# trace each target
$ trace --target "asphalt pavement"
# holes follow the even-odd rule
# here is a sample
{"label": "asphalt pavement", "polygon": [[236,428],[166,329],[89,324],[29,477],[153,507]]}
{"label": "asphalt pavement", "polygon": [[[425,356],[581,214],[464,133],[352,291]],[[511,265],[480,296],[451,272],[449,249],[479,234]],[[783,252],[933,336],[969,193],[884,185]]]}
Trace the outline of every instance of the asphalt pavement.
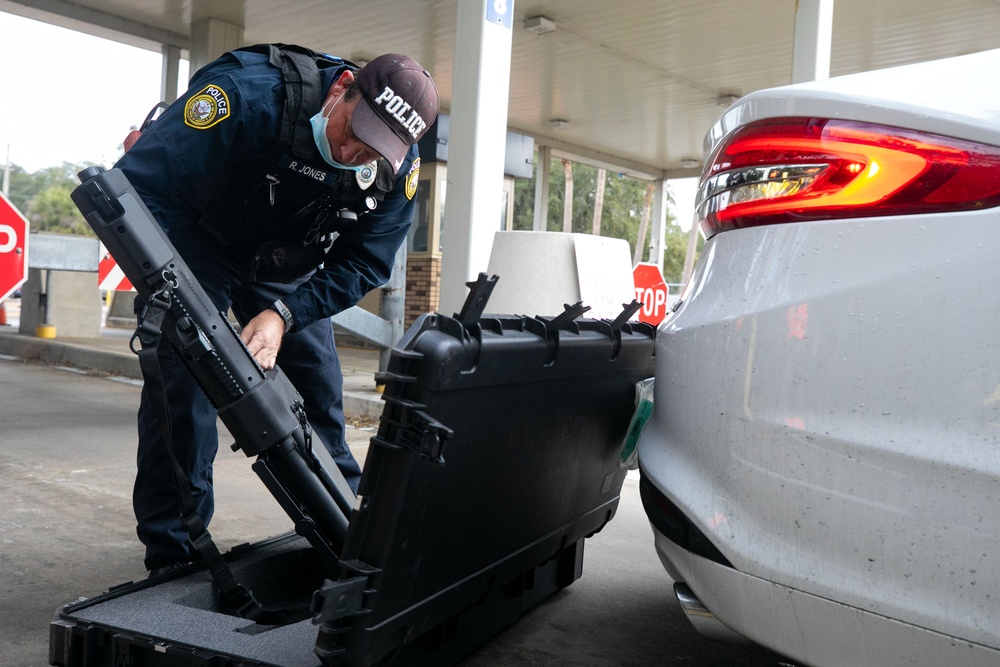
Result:
{"label": "asphalt pavement", "polygon": [[[128,332],[106,331],[92,339],[42,339],[19,335],[11,325],[0,327],[0,475],[5,482],[0,486],[0,667],[30,667],[48,665],[48,626],[57,607],[100,594],[115,585],[144,578],[141,546],[136,539],[129,495],[134,478],[135,416],[141,382],[128,345]],[[462,667],[589,666],[651,667],[671,664],[707,667],[791,666],[793,662],[756,646],[712,643],[701,638],[689,625],[672,594],[672,583],[654,554],[652,534],[639,500],[635,474],[626,479],[617,515],[601,532],[587,539],[582,578],[541,605],[462,663]],[[247,458],[222,447],[215,466],[217,509],[211,532],[222,550],[289,531],[289,520],[250,468]],[[347,404],[349,445],[363,463],[382,403],[374,381],[379,355],[369,350],[341,349],[346,391],[354,395]],[[220,422],[220,442],[228,439]]]}
{"label": "asphalt pavement", "polygon": [[[0,324],[0,354],[9,354],[28,361],[53,365],[62,365],[136,379],[141,379],[138,359],[129,347],[133,329],[110,327],[102,327],[97,335],[90,337],[67,337],[59,335],[52,339],[45,339],[26,334],[19,334],[20,299],[10,299],[5,304],[3,318],[8,324]],[[379,354],[376,350],[338,346],[344,380],[344,405],[346,417],[377,419],[381,413],[383,404],[374,377],[379,365]]]}

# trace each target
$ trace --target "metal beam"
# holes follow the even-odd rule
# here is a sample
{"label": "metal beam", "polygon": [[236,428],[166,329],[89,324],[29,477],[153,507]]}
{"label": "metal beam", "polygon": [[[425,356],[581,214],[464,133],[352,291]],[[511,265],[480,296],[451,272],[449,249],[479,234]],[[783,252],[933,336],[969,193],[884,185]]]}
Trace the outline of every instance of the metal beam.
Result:
{"label": "metal beam", "polygon": [[664,170],[663,175],[664,180],[682,179],[689,178],[699,178],[702,173],[702,166],[697,166],[699,167],[668,169]]}
{"label": "metal beam", "polygon": [[546,146],[550,148],[552,156],[590,165],[599,168],[603,168],[611,172],[623,174],[630,177],[645,181],[660,180],[665,177],[664,170],[625,158],[604,153],[546,137],[536,137],[535,142],[538,147]]}
{"label": "metal beam", "polygon": [[77,236],[53,234],[31,233],[28,238],[29,247],[28,260],[28,268],[33,269],[89,272],[97,272],[99,263],[100,245],[96,238]]}
{"label": "metal beam", "polygon": [[[1,0],[0,10],[17,15],[50,23],[114,41],[149,50],[160,51],[162,45],[171,45],[183,49],[189,49],[190,40],[188,36],[155,27],[98,10],[85,7],[63,0]],[[60,21],[52,21],[53,16],[65,19]]]}
{"label": "metal beam", "polygon": [[353,335],[357,336],[367,342],[372,343],[384,349],[390,348],[395,342],[393,332],[390,323],[358,306],[354,306],[331,317],[332,322],[338,327]]}

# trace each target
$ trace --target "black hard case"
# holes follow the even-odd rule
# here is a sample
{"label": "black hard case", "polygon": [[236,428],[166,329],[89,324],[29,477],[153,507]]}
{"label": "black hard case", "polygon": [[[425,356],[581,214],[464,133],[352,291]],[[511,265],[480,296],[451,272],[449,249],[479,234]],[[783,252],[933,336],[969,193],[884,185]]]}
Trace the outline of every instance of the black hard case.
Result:
{"label": "black hard case", "polygon": [[[337,577],[323,572],[304,542],[289,535],[228,554],[236,575],[266,603],[281,603],[282,591],[306,592],[327,578],[326,586],[314,594],[313,611],[327,619],[317,628],[307,620],[271,629],[221,613],[206,572],[193,572],[159,585],[173,587],[171,601],[146,582],[117,589],[99,598],[61,608],[52,624],[50,662],[56,665],[152,665],[453,665],[550,595],[581,575],[584,538],[598,531],[614,516],[625,472],[619,465],[620,447],[634,409],[634,383],[653,375],[653,327],[630,322],[616,329],[606,320],[575,320],[556,330],[543,318],[488,316],[469,326],[439,314],[420,317],[392,353],[384,379],[386,405],[364,467],[357,506],[351,516]],[[157,618],[126,627],[124,618],[115,618],[115,606],[135,608],[134,595],[155,603]],[[345,582],[361,582],[356,601],[337,586]]]}

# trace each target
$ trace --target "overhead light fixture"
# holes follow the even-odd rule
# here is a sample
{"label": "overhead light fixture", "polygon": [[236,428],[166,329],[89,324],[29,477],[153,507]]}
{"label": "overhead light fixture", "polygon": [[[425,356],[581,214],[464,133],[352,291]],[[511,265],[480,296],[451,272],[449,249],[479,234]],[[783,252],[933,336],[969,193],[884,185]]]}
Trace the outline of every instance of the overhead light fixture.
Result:
{"label": "overhead light fixture", "polygon": [[558,118],[552,118],[547,121],[547,126],[551,129],[558,131],[566,130],[571,126],[571,122],[569,120]]}
{"label": "overhead light fixture", "polygon": [[723,107],[727,107],[737,101],[741,96],[740,94],[731,92],[724,92],[718,94],[716,98],[716,105]]}
{"label": "overhead light fixture", "polygon": [[692,169],[697,167],[700,165],[700,161],[696,159],[692,158],[683,158],[680,162],[681,167],[688,169]]}
{"label": "overhead light fixture", "polygon": [[556,30],[556,23],[548,18],[541,16],[538,16],[524,19],[524,30],[539,35],[551,33]]}

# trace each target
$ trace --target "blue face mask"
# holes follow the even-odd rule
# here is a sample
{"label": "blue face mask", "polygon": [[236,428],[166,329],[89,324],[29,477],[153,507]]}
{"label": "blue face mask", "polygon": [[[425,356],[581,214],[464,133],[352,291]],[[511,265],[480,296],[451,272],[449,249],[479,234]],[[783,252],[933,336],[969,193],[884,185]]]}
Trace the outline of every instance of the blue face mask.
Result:
{"label": "blue face mask", "polygon": [[340,163],[333,158],[330,143],[326,133],[328,122],[328,118],[321,110],[310,119],[315,143],[318,150],[324,161],[335,168],[357,172],[365,165],[348,165]]}

